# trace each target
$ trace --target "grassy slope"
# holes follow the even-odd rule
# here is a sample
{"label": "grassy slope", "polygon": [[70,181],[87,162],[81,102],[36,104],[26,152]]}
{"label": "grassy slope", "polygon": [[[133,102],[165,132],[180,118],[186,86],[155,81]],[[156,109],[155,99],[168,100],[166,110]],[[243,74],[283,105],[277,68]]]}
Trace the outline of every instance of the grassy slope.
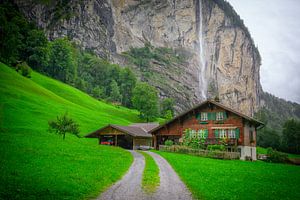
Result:
{"label": "grassy slope", "polygon": [[145,158],[145,168],[143,173],[142,186],[143,190],[147,193],[154,193],[159,185],[160,184],[159,169],[156,163],[152,157],[146,153],[141,151],[140,152]]}
{"label": "grassy slope", "polygon": [[67,111],[80,125],[82,135],[99,128],[104,125],[110,123],[126,124],[138,121],[137,112],[122,107],[118,108],[96,100],[85,94],[67,85],[34,72],[31,79],[23,77],[0,62],[0,168],[1,172],[0,181],[0,198],[11,199],[31,199],[35,197],[42,199],[81,199],[95,196],[122,176],[131,164],[132,158],[129,153],[119,148],[98,146],[96,139],[77,138],[68,134],[64,142],[61,137],[47,132],[48,121]]}
{"label": "grassy slope", "polygon": [[299,166],[280,164],[272,164],[259,161],[255,162],[249,162],[237,160],[229,161],[212,159],[174,153],[160,152],[156,152],[158,153],[168,160],[178,174],[191,190],[195,197],[201,199],[299,199],[300,195],[300,170]]}

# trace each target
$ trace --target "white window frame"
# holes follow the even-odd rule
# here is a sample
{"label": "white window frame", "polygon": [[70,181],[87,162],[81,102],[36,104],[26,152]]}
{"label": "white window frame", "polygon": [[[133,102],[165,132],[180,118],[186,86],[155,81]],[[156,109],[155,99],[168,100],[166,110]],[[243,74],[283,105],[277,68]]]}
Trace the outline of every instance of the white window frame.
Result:
{"label": "white window frame", "polygon": [[228,138],[234,138],[232,139],[236,138],[236,134],[235,129],[228,129],[227,135],[228,133]]}
{"label": "white window frame", "polygon": [[208,113],[206,112],[201,112],[201,117],[200,115],[201,119],[200,117],[201,121],[207,121],[208,119]]}
{"label": "white window frame", "polygon": [[222,112],[217,112],[216,115],[216,120],[221,121],[219,120],[224,120],[224,113]]}
{"label": "white window frame", "polygon": [[226,130],[224,129],[219,129],[219,138],[226,138],[227,137],[226,132]]}

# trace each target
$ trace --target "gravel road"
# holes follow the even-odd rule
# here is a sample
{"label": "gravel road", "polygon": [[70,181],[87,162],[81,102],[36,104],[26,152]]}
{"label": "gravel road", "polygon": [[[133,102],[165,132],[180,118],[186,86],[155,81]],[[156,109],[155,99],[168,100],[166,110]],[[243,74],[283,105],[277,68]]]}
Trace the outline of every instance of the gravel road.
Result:
{"label": "gravel road", "polygon": [[151,195],[148,195],[144,193],[141,187],[142,176],[145,165],[145,161],[143,155],[135,151],[130,151],[134,157],[134,161],[126,175],[122,179],[116,183],[101,195],[98,199],[101,200],[192,200],[192,195],[166,160],[159,155],[155,153],[151,152],[145,152],[153,157],[159,167],[160,171],[159,173],[160,179],[160,185],[155,193]]}
{"label": "gravel road", "polygon": [[160,186],[157,191],[154,195],[152,199],[163,200],[192,200],[192,195],[185,185],[180,179],[176,173],[167,161],[159,155],[155,153],[151,152],[146,152],[153,157],[159,167],[160,171],[159,175],[160,177]]}

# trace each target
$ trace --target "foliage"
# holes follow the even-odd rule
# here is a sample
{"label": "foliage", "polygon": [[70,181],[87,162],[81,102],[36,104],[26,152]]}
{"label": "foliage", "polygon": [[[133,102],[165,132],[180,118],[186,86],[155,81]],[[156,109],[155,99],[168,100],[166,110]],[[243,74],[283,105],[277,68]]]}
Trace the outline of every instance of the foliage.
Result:
{"label": "foliage", "polygon": [[28,66],[26,62],[20,62],[22,63],[18,63],[16,66],[16,70],[17,72],[21,71],[21,74],[25,77],[30,78],[31,76],[31,71],[32,71],[30,67]]}
{"label": "foliage", "polygon": [[79,130],[79,126],[73,119],[69,118],[67,112],[61,116],[57,116],[56,120],[55,121],[53,120],[48,122],[49,128],[49,132],[54,132],[63,136],[63,139],[65,139],[65,135],[66,133],[70,133],[75,135],[78,136],[80,131]]}
{"label": "foliage", "polygon": [[191,129],[187,129],[184,131],[183,140],[183,145],[196,149],[205,149],[205,138],[207,138],[208,134],[207,130],[202,130],[196,131]]}
{"label": "foliage", "polygon": [[170,98],[164,98],[161,103],[161,109],[160,113],[161,111],[161,116],[167,118],[166,116],[167,114],[170,115],[171,113],[171,117],[169,115],[168,118],[171,118],[174,116],[174,99]]}
{"label": "foliage", "polygon": [[284,163],[288,161],[288,154],[277,151],[272,149],[273,148],[268,148],[267,151],[267,161],[269,162],[280,163]]}
{"label": "foliage", "polygon": [[25,51],[27,61],[29,65],[30,66],[35,70],[42,72],[46,71],[49,64],[49,54],[48,41],[43,31],[37,29],[33,29],[28,32],[28,36],[25,44],[26,46],[26,53]]}
{"label": "foliage", "polygon": [[156,89],[146,83],[137,83],[137,84],[133,91],[132,101],[134,108],[135,108],[140,111],[140,116],[142,119],[146,119],[147,122],[150,121],[154,120],[158,115],[158,93]]}
{"label": "foliage", "polygon": [[279,133],[272,129],[267,127],[264,127],[264,128],[258,131],[257,134],[257,145],[263,147],[268,148],[266,147],[271,147],[275,149],[280,149],[281,147],[281,139]]}
{"label": "foliage", "polygon": [[166,140],[164,144],[167,146],[172,146],[174,144],[172,140]]}
{"label": "foliage", "polygon": [[126,106],[127,107],[132,107],[132,101],[131,103],[132,93],[134,88],[136,84],[136,78],[132,71],[127,67],[126,67],[122,70],[121,71],[119,77],[120,86],[119,86],[122,97],[122,105]]}
{"label": "foliage", "polygon": [[143,174],[142,185],[143,190],[147,193],[154,193],[159,185],[160,184],[159,169],[156,163],[152,157],[146,153],[141,151],[140,152],[145,158],[145,166]]}
{"label": "foliage", "polygon": [[145,43],[144,47],[140,48],[130,48],[129,52],[124,52],[123,55],[128,58],[129,62],[130,62],[138,67],[144,77],[146,77],[149,72],[149,68],[152,61],[155,61],[160,63],[164,65],[170,65],[173,63],[181,63],[184,61],[184,57],[180,55],[177,54],[173,49],[162,47],[157,48],[153,46],[149,43]]}
{"label": "foliage", "polygon": [[[298,199],[300,192],[298,189],[300,186],[300,168],[296,166],[280,164],[276,164],[261,162],[246,162],[238,160],[218,160],[182,154],[162,152],[156,152],[164,157],[170,164],[190,190],[196,199],[278,199]],[[266,190],[268,195],[266,196]]]}
{"label": "foliage", "polygon": [[74,84],[77,76],[76,74],[77,72],[76,57],[74,54],[72,45],[70,41],[66,38],[58,38],[49,44],[50,52],[50,58],[49,65],[46,70],[46,73],[50,75],[54,78],[62,81],[69,84]]}
{"label": "foliage", "polygon": [[64,113],[67,109],[69,114],[80,126],[81,131],[80,135],[83,136],[109,123],[116,123],[124,125],[139,121],[138,112],[122,107],[118,108],[97,100],[74,88],[33,71],[30,79],[23,77],[12,68],[0,63],[0,125],[1,133],[0,142],[1,154],[0,199],[84,199],[95,198],[101,193],[124,175],[133,161],[131,154],[119,148],[113,148],[98,145],[97,139],[83,138],[79,139],[75,136],[70,134],[64,142],[61,138],[47,132],[49,119],[55,119],[57,113]]}
{"label": "foliage", "polygon": [[283,126],[282,136],[283,148],[287,152],[300,154],[300,121],[294,119],[290,119],[285,122]]}
{"label": "foliage", "polygon": [[116,81],[114,80],[113,79],[110,85],[110,100],[113,102],[121,102],[122,100],[122,95],[120,93],[119,88]]}
{"label": "foliage", "polygon": [[222,145],[220,145],[216,144],[212,145],[208,145],[207,148],[209,150],[214,151],[218,150],[216,151],[225,151],[225,145],[220,144]]}

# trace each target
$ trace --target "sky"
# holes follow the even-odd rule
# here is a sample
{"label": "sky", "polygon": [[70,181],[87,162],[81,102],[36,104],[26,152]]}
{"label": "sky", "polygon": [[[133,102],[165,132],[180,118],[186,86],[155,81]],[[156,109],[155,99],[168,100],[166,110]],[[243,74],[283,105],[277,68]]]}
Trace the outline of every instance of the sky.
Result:
{"label": "sky", "polygon": [[253,39],[260,52],[262,59],[262,63],[260,73],[261,83],[264,91],[266,91],[278,97],[295,102],[300,103],[300,0],[226,0],[233,6],[236,11],[244,21],[244,23],[248,28]]}

